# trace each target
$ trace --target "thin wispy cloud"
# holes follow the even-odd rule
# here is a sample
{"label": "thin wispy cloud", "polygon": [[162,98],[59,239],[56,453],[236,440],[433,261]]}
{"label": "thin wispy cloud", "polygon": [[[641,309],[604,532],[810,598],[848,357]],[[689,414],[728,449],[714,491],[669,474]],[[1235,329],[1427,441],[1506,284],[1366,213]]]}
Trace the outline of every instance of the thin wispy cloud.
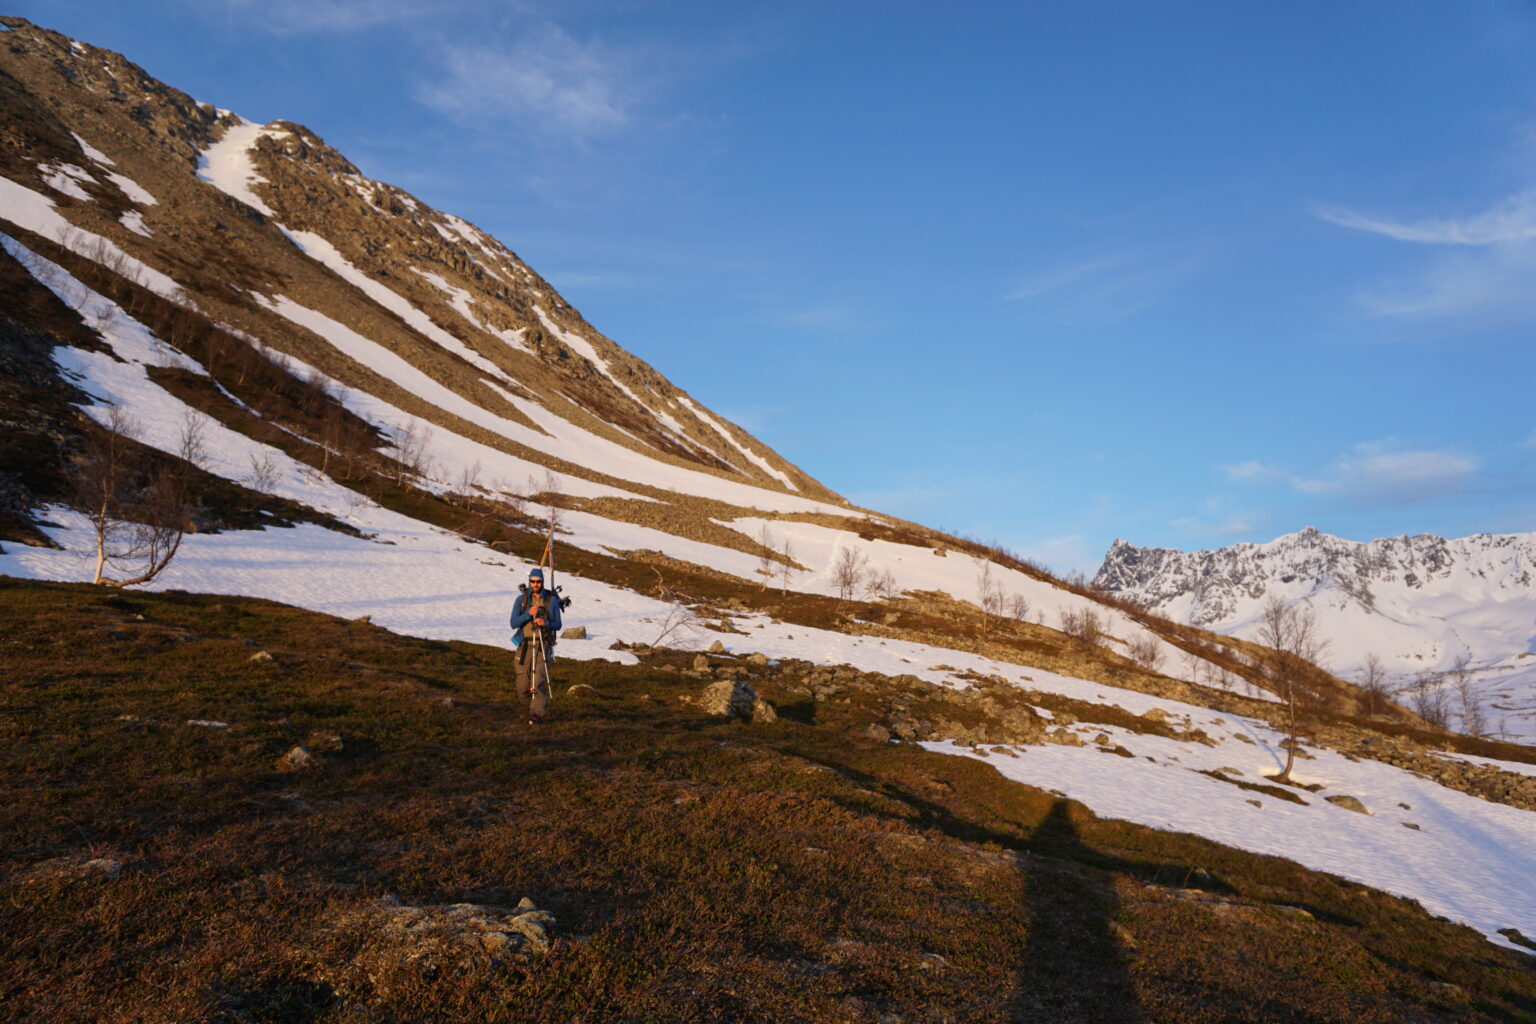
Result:
{"label": "thin wispy cloud", "polygon": [[1314,214],[1329,223],[1412,244],[1453,250],[1439,253],[1424,265],[1395,280],[1379,281],[1357,291],[1356,306],[1372,318],[1437,319],[1486,325],[1536,318],[1536,290],[1531,283],[1536,270],[1536,188],[1519,191],[1483,210],[1461,217],[1394,219],[1375,216],[1340,207],[1315,207]]}
{"label": "thin wispy cloud", "polygon": [[216,0],[210,5],[196,5],[205,13],[220,13],[277,35],[325,34],[330,33],[345,34],[359,32],[389,24],[438,18],[467,7],[466,0],[309,0]]}
{"label": "thin wispy cloud", "polygon": [[1340,207],[1319,206],[1314,211],[1321,219],[1344,227],[1378,234],[1401,241],[1433,245],[1447,245],[1479,247],[1536,240],[1536,187],[1506,198],[1488,209],[1464,218],[1430,218],[1404,221],[1373,217]]}
{"label": "thin wispy cloud", "polygon": [[642,70],[646,63],[636,52],[594,41],[579,41],[555,24],[532,25],[506,46],[478,42],[444,44],[438,51],[439,72],[436,78],[419,86],[418,98],[428,106],[460,122],[506,124],[552,139],[581,141],[615,133],[632,124],[637,106],[651,93],[651,81]]}
{"label": "thin wispy cloud", "polygon": [[1202,536],[1229,537],[1253,533],[1257,525],[1253,516],[1245,513],[1236,513],[1229,511],[1223,498],[1206,498],[1201,504],[1199,514],[1179,517],[1169,523],[1172,528],[1191,535]]}
{"label": "thin wispy cloud", "polygon": [[1178,283],[1198,271],[1203,262],[1190,253],[1161,253],[1124,251],[1097,256],[1031,272],[1004,294],[1004,301],[1029,304],[1039,309],[1049,320],[1063,324],[1106,324],[1121,321],[1161,302]]}
{"label": "thin wispy cloud", "polygon": [[872,319],[857,309],[847,304],[834,303],[826,305],[774,312],[769,319],[774,325],[790,329],[837,332],[861,332],[873,329],[876,325]]}
{"label": "thin wispy cloud", "polygon": [[1536,243],[1503,245],[1474,252],[1458,251],[1438,258],[1405,281],[1379,283],[1358,292],[1357,303],[1367,315],[1380,318],[1447,318],[1486,322],[1521,320],[1536,316],[1536,289],[1531,285],[1536,276]]}
{"label": "thin wispy cloud", "polygon": [[1220,467],[1227,478],[1232,481],[1279,483],[1303,495],[1335,496],[1363,503],[1406,504],[1445,496],[1465,490],[1481,470],[1480,458],[1450,449],[1399,450],[1387,442],[1359,443],[1319,473],[1305,474],[1253,460]]}

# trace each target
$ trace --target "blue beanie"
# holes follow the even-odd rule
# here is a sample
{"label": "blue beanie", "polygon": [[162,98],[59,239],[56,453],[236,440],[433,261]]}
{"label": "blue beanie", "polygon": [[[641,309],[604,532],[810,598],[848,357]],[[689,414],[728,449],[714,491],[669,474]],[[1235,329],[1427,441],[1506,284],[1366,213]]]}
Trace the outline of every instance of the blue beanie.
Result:
{"label": "blue beanie", "polygon": [[536,567],[529,571],[529,580],[537,579],[542,582],[544,578],[544,574],[542,568]]}

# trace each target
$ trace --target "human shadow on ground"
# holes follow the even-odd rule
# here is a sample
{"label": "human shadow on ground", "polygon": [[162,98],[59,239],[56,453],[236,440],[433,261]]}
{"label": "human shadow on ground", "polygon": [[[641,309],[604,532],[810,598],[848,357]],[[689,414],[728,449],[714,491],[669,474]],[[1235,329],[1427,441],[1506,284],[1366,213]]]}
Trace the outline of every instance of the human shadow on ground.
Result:
{"label": "human shadow on ground", "polygon": [[[1105,855],[1083,846],[1066,800],[1058,800],[1030,838],[1031,853],[1018,856],[1018,869],[1028,907],[1027,942],[1021,952],[1008,1019],[1018,1022],[1137,1024],[1151,1019],[1140,1003],[1130,975],[1128,952],[1113,926],[1117,900],[1112,887],[1081,867],[1081,862],[1102,861]],[[1125,863],[1116,867],[1143,874],[1148,866]]]}

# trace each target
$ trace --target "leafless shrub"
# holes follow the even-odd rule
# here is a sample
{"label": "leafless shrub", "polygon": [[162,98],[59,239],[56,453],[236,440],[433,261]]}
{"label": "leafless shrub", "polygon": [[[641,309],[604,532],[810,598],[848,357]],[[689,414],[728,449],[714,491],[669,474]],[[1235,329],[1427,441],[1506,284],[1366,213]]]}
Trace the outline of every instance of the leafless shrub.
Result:
{"label": "leafless shrub", "polygon": [[867,560],[863,554],[853,547],[842,547],[833,568],[833,581],[838,591],[839,597],[844,600],[850,600],[858,590],[864,574]]}
{"label": "leafless shrub", "polygon": [[1064,609],[1060,614],[1061,631],[1090,643],[1096,643],[1102,634],[1102,621],[1097,611],[1086,606],[1076,609]]}
{"label": "leafless shrub", "polygon": [[395,482],[402,485],[413,479],[420,479],[429,463],[427,454],[433,430],[413,419],[395,425],[393,432],[396,464]]}
{"label": "leafless shrub", "polygon": [[1390,692],[1387,682],[1386,667],[1378,655],[1371,651],[1366,657],[1359,671],[1358,685],[1363,695],[1363,709],[1367,715],[1381,714],[1385,712],[1390,701]]}
{"label": "leafless shrub", "polygon": [[1462,727],[1461,731],[1471,736],[1482,737],[1487,733],[1486,712],[1478,700],[1473,684],[1470,654],[1463,653],[1455,661],[1447,676],[1459,706]]}
{"label": "leafless shrub", "polygon": [[1444,730],[1449,727],[1450,713],[1449,697],[1433,673],[1423,672],[1405,690],[1408,703],[1412,710],[1432,726]]}
{"label": "leafless shrub", "polygon": [[1008,598],[1008,615],[1020,622],[1027,622],[1031,609],[1031,604],[1022,594],[1014,593]]}
{"label": "leafless shrub", "polygon": [[[1182,653],[1182,661],[1188,682],[1198,685],[1202,671],[1206,669],[1207,664],[1198,651],[1186,650]],[[1224,677],[1229,674],[1223,668],[1222,672]]]}
{"label": "leafless shrub", "polygon": [[1162,660],[1162,652],[1159,640],[1154,634],[1144,633],[1127,643],[1126,647],[1127,655],[1133,663],[1147,672],[1155,672]]}
{"label": "leafless shrub", "polygon": [[683,650],[695,649],[699,645],[707,629],[706,621],[695,609],[687,596],[668,586],[660,570],[653,567],[658,582],[652,593],[665,604],[665,610],[656,615],[644,617],[640,620],[649,624],[657,630],[656,637],[648,644],[652,647],[667,647]]}
{"label": "leafless shrub", "polygon": [[983,613],[983,630],[988,629],[992,617],[1001,615],[1007,599],[1006,593],[993,571],[993,564],[989,559],[978,559],[977,583],[978,603]]}
{"label": "leafless shrub", "polygon": [[121,588],[149,582],[159,575],[176,555],[192,514],[191,486],[196,462],[204,456],[200,421],[190,417],[183,425],[177,457],[148,465],[134,439],[138,426],[119,407],[113,406],[100,429],[91,431],[73,466],[76,498],[92,524],[96,551],[93,583]]}
{"label": "leafless shrub", "polygon": [[775,558],[776,552],[768,524],[764,522],[761,527],[757,540],[759,547],[759,560],[756,572],[763,577],[762,590],[766,588],[776,574]]}
{"label": "leafless shrub", "polygon": [[884,568],[878,571],[870,571],[865,582],[866,595],[873,600],[886,600],[897,596],[897,583],[893,572],[888,568]]}
{"label": "leafless shrub", "polygon": [[648,644],[652,647],[668,647],[681,650],[692,650],[698,647],[706,630],[705,622],[692,607],[682,604],[671,604],[661,614],[641,619],[657,630],[655,637]]}
{"label": "leafless shrub", "polygon": [[483,490],[480,483],[481,475],[481,465],[478,460],[469,465],[462,467],[453,487],[456,502],[462,507],[468,510],[474,509]]}
{"label": "leafless shrub", "polygon": [[545,468],[541,478],[530,474],[528,481],[528,489],[531,495],[542,498],[543,512],[547,527],[551,534],[561,531],[564,524],[564,510],[554,501],[559,495],[560,482],[553,472]]}
{"label": "leafless shrub", "polygon": [[267,494],[275,493],[279,475],[277,463],[270,452],[264,452],[259,458],[254,454],[250,455],[251,473],[248,479],[248,486],[253,490]]}
{"label": "leafless shrub", "polygon": [[779,569],[782,592],[787,595],[789,588],[795,563],[791,541],[786,536],[780,549],[781,561]]}

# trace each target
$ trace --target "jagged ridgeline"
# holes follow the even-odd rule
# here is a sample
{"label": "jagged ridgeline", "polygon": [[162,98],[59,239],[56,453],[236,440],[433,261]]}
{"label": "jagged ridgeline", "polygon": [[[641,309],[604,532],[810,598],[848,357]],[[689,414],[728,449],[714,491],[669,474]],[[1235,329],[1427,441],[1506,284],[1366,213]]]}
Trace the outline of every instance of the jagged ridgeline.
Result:
{"label": "jagged ridgeline", "polygon": [[[23,247],[48,258],[146,321],[159,336],[202,365],[225,392],[227,367],[275,361],[302,378],[309,371],[378,400],[377,436],[354,432],[353,444],[382,448],[400,429],[451,433],[476,445],[594,483],[621,483],[627,493],[681,505],[678,482],[701,475],[843,504],[839,498],[746,432],[703,408],[645,363],[600,334],[508,248],[464,220],[433,210],[399,188],[369,179],[309,129],[284,121],[258,126],[158,82],[125,58],[12,18],[0,40],[0,174],[0,226]],[[182,380],[183,397],[213,408],[220,396]],[[680,509],[635,511],[650,520],[702,519]]]}

